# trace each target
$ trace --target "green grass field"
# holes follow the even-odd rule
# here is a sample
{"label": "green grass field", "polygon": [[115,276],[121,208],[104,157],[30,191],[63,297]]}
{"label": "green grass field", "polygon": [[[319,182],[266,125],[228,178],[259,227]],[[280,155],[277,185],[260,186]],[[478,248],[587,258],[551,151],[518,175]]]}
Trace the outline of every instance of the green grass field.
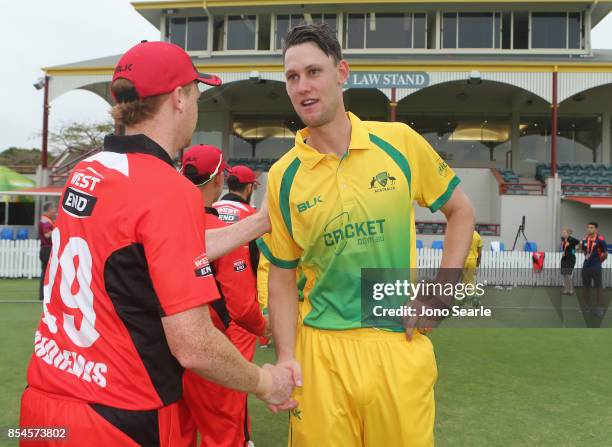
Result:
{"label": "green grass field", "polygon": [[[588,446],[612,446],[612,329],[437,329],[432,335],[438,361],[439,377],[436,389],[437,412],[436,425],[436,445],[453,447],[482,446]],[[40,303],[0,303],[0,380],[3,386],[0,396],[0,446],[17,445],[5,437],[6,428],[18,424],[19,399],[25,383],[25,369],[32,350],[33,332],[41,313]],[[250,407],[254,440],[259,447],[286,446],[287,414],[270,414],[257,400],[251,400]],[[0,280],[0,301],[36,299],[37,280]],[[273,361],[273,351],[258,349],[255,360],[260,363]]]}

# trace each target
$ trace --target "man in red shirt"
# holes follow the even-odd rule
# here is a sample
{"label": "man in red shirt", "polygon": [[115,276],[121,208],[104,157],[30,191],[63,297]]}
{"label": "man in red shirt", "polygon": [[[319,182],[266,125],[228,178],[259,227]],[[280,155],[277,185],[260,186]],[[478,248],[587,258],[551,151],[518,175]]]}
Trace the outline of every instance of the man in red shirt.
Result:
{"label": "man in red shirt", "polygon": [[[212,262],[214,275],[222,297],[210,305],[215,310],[213,320],[248,361],[252,361],[254,354],[256,336],[269,333],[267,321],[262,314],[258,304],[256,281],[250,259],[248,243]],[[202,446],[231,447],[244,445],[250,440],[246,393],[235,391],[213,383],[187,371],[184,376],[184,399],[195,420],[200,433]],[[223,157],[221,150],[213,146],[196,145],[185,152],[182,163],[183,173],[200,191],[205,206],[207,228],[227,227],[228,224],[221,220],[218,211],[211,206],[219,197],[223,189],[225,172],[228,168]]]}
{"label": "man in red shirt", "polygon": [[52,202],[46,202],[43,206],[43,212],[38,224],[38,234],[40,241],[40,249],[39,256],[41,263],[41,273],[39,291],[39,300],[43,301],[43,293],[44,277],[45,273],[51,253],[51,236],[54,226],[54,222],[57,212],[57,207]]}
{"label": "man in red shirt", "polygon": [[230,223],[235,223],[255,213],[256,209],[249,204],[253,193],[259,184],[254,173],[249,167],[242,165],[236,165],[230,169],[227,181],[229,192],[213,204],[219,213],[219,218],[224,221]]}
{"label": "man in red shirt", "polygon": [[[227,183],[229,192],[212,205],[218,210],[220,220],[230,223],[235,223],[255,213],[256,209],[250,205],[252,195],[257,188],[259,183],[253,170],[246,166],[242,165],[237,165],[232,167],[227,179]],[[260,253],[255,240],[249,242],[249,248],[251,263],[255,280],[257,280],[257,268],[259,264]],[[269,337],[261,336],[259,340],[261,346],[266,347],[269,345]],[[255,343],[251,348],[255,350]],[[248,339],[245,337],[245,344]]]}
{"label": "man in red shirt", "polygon": [[[182,434],[182,378],[185,368],[225,386],[255,394],[267,403],[284,402],[290,408],[291,376],[287,370],[267,365],[261,368],[245,360],[211,321],[208,305],[219,298],[209,262],[269,229],[268,217],[256,214],[242,224],[206,233],[200,192],[173,168],[172,158],[189,143],[198,118],[198,83],[220,85],[218,77],[197,73],[189,56],[178,46],[163,42],[143,42],[130,49],[117,64],[110,89],[117,103],[112,112],[115,120],[126,127],[126,136],[106,136],[104,150],[80,162],[70,175],[60,200],[61,206],[52,236],[52,253],[45,277],[43,315],[34,336],[34,351],[28,368],[27,387],[22,397],[20,427],[67,427],[67,438],[61,446],[103,445],[112,446],[181,446],[191,441]],[[55,445],[58,440],[34,441],[32,445]]]}

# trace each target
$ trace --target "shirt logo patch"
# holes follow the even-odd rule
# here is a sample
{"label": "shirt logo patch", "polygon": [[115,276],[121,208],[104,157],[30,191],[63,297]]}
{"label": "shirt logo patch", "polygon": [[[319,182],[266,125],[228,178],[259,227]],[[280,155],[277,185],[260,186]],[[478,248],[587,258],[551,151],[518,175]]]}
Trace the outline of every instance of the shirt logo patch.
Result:
{"label": "shirt logo patch", "polygon": [[438,161],[438,174],[442,177],[446,177],[448,174],[448,165],[444,160],[440,159]]}
{"label": "shirt logo patch", "polygon": [[62,206],[65,212],[74,217],[83,218],[91,216],[97,200],[97,198],[74,189],[70,187],[68,187],[65,192],[63,199]]}
{"label": "shirt logo patch", "polygon": [[194,272],[197,277],[204,277],[208,276],[212,274],[212,269],[208,260],[205,253],[194,260],[195,267],[196,267]]}
{"label": "shirt logo patch", "polygon": [[244,260],[240,259],[233,262],[234,269],[236,272],[240,272],[245,270],[247,267],[247,266]]}
{"label": "shirt logo patch", "polygon": [[394,186],[397,179],[386,171],[382,171],[371,178],[369,189],[375,192],[381,192],[393,190],[397,188]]}
{"label": "shirt logo patch", "polygon": [[322,200],[321,196],[317,196],[312,199],[304,202],[297,205],[298,212],[301,213],[315,206],[320,203],[323,203],[323,198]]}

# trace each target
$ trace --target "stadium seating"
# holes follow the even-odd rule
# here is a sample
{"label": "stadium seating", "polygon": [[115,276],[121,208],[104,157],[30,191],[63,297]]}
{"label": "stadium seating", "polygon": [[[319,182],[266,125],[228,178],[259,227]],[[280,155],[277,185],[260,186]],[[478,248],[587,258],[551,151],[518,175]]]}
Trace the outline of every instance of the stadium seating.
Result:
{"label": "stadium seating", "polygon": [[432,242],[432,249],[443,249],[443,245],[444,245],[442,240],[435,240],[433,241]]}
{"label": "stadium seating", "polygon": [[416,242],[416,247],[417,249],[421,249],[424,248],[424,245],[422,240],[418,240],[418,238]]}
{"label": "stadium seating", "polygon": [[0,232],[0,240],[13,240],[14,238],[14,232],[12,228],[3,228]]}
{"label": "stadium seating", "polygon": [[[600,164],[573,164],[561,163],[557,165],[558,175],[561,177],[564,193],[570,195],[579,195],[595,197],[610,196],[610,190],[591,186],[573,186],[573,184],[588,185],[612,185],[612,166]],[[545,182],[546,178],[551,176],[550,164],[539,163],[536,167],[536,179]]]}
{"label": "stadium seating", "polygon": [[520,180],[518,175],[511,169],[505,168],[499,168],[498,171],[502,177],[505,183],[519,183]]}
{"label": "stadium seating", "polygon": [[508,195],[524,195],[541,194],[541,188],[531,182],[521,184],[521,181],[519,177],[512,169],[504,168],[498,168],[496,169],[504,185],[502,193]]}
{"label": "stadium seating", "polygon": [[29,235],[29,233],[28,229],[24,228],[22,228],[17,231],[16,238],[18,240],[24,240],[28,239]]}

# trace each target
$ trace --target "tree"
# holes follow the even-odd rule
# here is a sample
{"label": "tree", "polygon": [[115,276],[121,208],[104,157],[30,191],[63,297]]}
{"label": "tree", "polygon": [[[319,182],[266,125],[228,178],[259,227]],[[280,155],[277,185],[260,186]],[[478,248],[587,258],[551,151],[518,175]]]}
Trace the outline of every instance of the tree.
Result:
{"label": "tree", "polygon": [[[40,164],[41,153],[40,149],[34,148],[29,149],[27,148],[10,147],[0,153],[0,165],[17,167],[18,166],[35,166]],[[50,154],[50,161],[53,161],[54,156]]]}
{"label": "tree", "polygon": [[68,149],[74,149],[86,151],[102,147],[104,136],[114,131],[114,126],[111,121],[87,123],[74,121],[76,122],[63,123],[54,130],[49,133],[49,139],[52,153],[60,153]]}

